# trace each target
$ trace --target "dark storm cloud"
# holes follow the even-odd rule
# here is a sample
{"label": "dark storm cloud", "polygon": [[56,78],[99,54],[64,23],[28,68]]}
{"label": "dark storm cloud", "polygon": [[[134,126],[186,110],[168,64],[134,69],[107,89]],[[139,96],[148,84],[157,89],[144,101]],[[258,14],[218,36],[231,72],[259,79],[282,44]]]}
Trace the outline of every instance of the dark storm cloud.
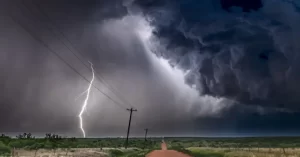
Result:
{"label": "dark storm cloud", "polygon": [[[245,13],[236,11],[228,12],[222,9],[219,1],[204,1],[188,0],[182,1],[178,0],[172,4],[153,1],[146,3],[138,1],[135,3],[142,6],[145,15],[152,17],[151,23],[155,29],[154,33],[161,45],[168,50],[164,51],[157,50],[157,55],[168,59],[174,66],[178,66],[184,70],[191,70],[187,77],[187,83],[192,86],[196,85],[201,95],[209,95],[219,97],[224,97],[236,101],[241,104],[259,105],[265,107],[284,108],[292,110],[298,110],[300,101],[298,94],[299,90],[299,70],[298,66],[299,60],[298,54],[300,50],[295,37],[299,35],[299,20],[300,14],[297,10],[296,1],[293,3],[288,3],[278,0],[273,2],[267,1],[263,1],[263,7],[258,6],[252,6],[254,10],[260,8],[258,11]],[[187,59],[187,56],[201,56],[199,60],[195,62],[191,59]],[[250,7],[246,2],[241,5],[242,2],[234,6]],[[244,8],[244,12],[250,9]],[[148,8],[148,3],[151,4]]]}
{"label": "dark storm cloud", "polygon": [[[132,127],[132,135],[143,135],[143,128],[149,128],[152,135],[204,135],[222,133],[262,132],[272,130],[280,131],[299,130],[293,123],[299,118],[299,114],[290,111],[297,108],[298,96],[298,52],[297,37],[299,33],[298,28],[296,8],[280,1],[278,3],[266,4],[258,12],[243,14],[234,10],[230,13],[221,9],[220,0],[186,0],[182,1],[146,0],[112,0],[108,1],[96,0],[85,1],[81,0],[27,1],[17,0],[13,1],[1,1],[0,32],[0,66],[1,99],[0,114],[6,118],[0,118],[1,132],[19,132],[28,131],[36,133],[57,132],[72,136],[81,136],[77,117],[83,98],[74,99],[89,85],[32,36],[36,36],[42,40],[87,78],[91,78],[90,70],[83,66],[70,51],[81,52],[84,61],[93,61],[95,70],[138,110],[133,116]],[[127,111],[117,106],[94,89],[84,117],[87,136],[125,135],[129,116]],[[124,102],[113,95],[97,77],[95,84],[119,102]],[[167,62],[151,56],[152,52],[158,56],[169,60],[171,65],[178,70],[170,69]],[[145,19],[149,20],[155,31],[150,33]],[[60,31],[72,42],[75,48],[61,36]],[[145,40],[150,36],[149,41],[154,47],[147,46]],[[19,23],[11,19],[9,15],[14,16]],[[180,77],[187,72],[185,80]],[[19,24],[27,28],[28,33]],[[147,16],[140,16],[141,11]],[[193,88],[187,88],[186,84],[190,85]],[[50,22],[49,17],[54,23]]]}
{"label": "dark storm cloud", "polygon": [[248,12],[252,10],[256,10],[256,11],[262,7],[262,1],[260,0],[246,0],[242,1],[236,0],[219,0],[221,1],[221,5],[224,10],[229,11],[230,11],[230,7],[237,6],[237,7],[241,7],[243,11],[244,12]]}

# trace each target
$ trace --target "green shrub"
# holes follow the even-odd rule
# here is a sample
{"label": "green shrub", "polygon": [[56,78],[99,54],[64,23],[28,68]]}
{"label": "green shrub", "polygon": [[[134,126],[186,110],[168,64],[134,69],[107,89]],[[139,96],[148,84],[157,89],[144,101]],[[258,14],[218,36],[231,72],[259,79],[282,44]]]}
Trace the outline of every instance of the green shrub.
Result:
{"label": "green shrub", "polygon": [[21,141],[19,139],[18,141],[16,140],[12,141],[8,144],[8,145],[13,148],[23,148],[23,145]]}
{"label": "green shrub", "polygon": [[111,157],[118,157],[124,155],[124,152],[121,151],[116,149],[112,149],[114,150],[110,150],[109,153]]}
{"label": "green shrub", "polygon": [[33,150],[37,150],[43,148],[44,146],[44,144],[42,143],[36,143],[34,144],[29,146],[26,148],[25,146],[25,149]]}
{"label": "green shrub", "polygon": [[0,141],[0,155],[5,155],[10,154],[11,150],[9,146],[5,145],[4,143]]}
{"label": "green shrub", "polygon": [[43,147],[46,149],[54,149],[55,147],[54,143],[49,141],[47,141],[45,142]]}

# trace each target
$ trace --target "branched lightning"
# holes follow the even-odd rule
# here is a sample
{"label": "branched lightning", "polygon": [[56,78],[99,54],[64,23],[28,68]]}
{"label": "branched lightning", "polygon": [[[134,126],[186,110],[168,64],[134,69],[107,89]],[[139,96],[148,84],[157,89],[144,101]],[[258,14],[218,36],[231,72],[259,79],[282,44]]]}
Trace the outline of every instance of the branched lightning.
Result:
{"label": "branched lightning", "polygon": [[83,122],[82,115],[85,110],[88,103],[89,98],[91,89],[94,79],[94,73],[93,64],[90,62],[89,62],[91,66],[92,74],[92,80],[91,80],[87,90],[82,93],[81,95],[85,93],[86,93],[86,97],[83,104],[81,108],[81,110],[78,116],[79,116],[80,124],[80,128],[82,132],[84,139],[86,135],[85,132],[85,131],[83,127]]}
{"label": "branched lightning", "polygon": [[87,93],[88,90],[87,90],[83,92],[79,95],[79,96],[75,98],[75,101],[77,101],[77,99],[84,95],[86,93]]}

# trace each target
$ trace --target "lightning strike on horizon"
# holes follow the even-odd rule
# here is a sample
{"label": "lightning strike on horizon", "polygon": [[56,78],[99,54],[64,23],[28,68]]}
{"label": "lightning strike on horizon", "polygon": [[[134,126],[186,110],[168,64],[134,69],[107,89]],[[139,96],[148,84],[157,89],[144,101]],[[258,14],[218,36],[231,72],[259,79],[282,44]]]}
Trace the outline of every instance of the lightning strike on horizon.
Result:
{"label": "lightning strike on horizon", "polygon": [[90,93],[91,88],[94,80],[94,73],[93,64],[90,62],[89,62],[91,66],[92,74],[92,80],[91,80],[87,90],[81,94],[87,93],[86,96],[86,97],[83,104],[80,112],[78,116],[79,116],[80,124],[80,128],[82,132],[84,139],[86,136],[85,131],[83,127],[83,122],[82,115],[85,110],[89,99]]}

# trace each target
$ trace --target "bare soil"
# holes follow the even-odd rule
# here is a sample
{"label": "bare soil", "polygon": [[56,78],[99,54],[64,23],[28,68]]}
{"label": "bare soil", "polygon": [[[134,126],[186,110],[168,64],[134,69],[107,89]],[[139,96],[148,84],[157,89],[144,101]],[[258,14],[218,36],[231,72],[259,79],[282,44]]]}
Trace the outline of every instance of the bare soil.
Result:
{"label": "bare soil", "polygon": [[148,157],[190,157],[190,156],[177,151],[171,150],[156,150],[154,151],[153,151],[147,155],[145,156]]}
{"label": "bare soil", "polygon": [[167,150],[167,144],[164,142],[162,142],[161,146],[161,150],[157,150],[153,151],[146,155],[146,157],[190,157],[190,156],[180,152],[172,150]]}

